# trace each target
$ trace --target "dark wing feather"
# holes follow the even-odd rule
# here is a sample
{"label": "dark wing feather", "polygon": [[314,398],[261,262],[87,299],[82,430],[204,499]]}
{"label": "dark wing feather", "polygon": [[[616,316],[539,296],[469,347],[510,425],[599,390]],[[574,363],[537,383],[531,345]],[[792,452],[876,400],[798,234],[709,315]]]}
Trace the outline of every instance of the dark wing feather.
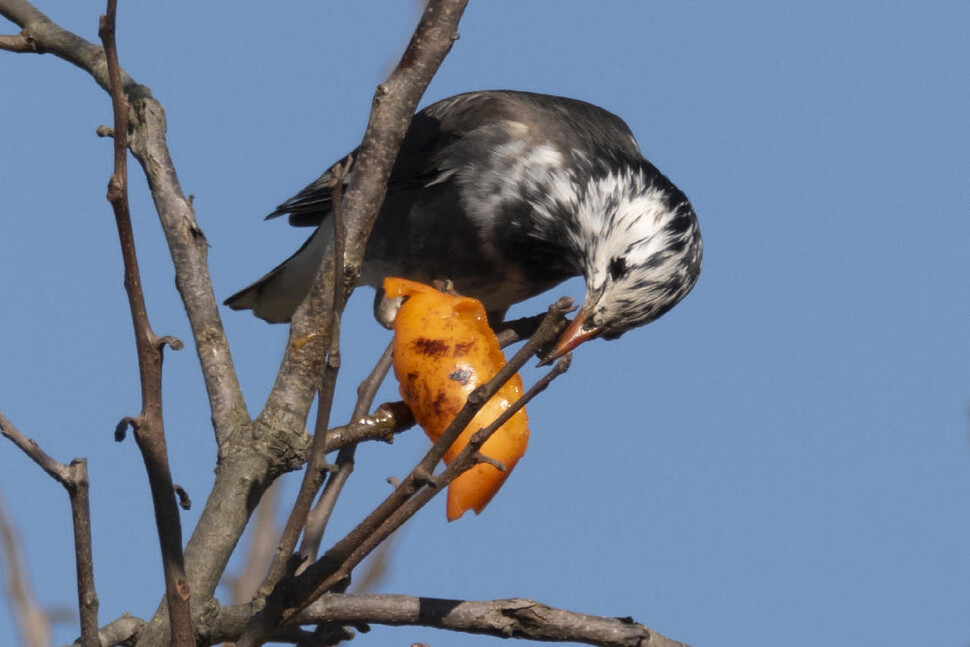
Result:
{"label": "dark wing feather", "polygon": [[[388,192],[432,183],[440,171],[435,166],[440,148],[448,143],[439,138],[439,121],[427,115],[427,109],[416,114],[412,119],[389,179]],[[281,204],[265,218],[270,219],[289,214],[289,223],[294,226],[318,226],[332,209],[332,193],[330,188],[334,169],[339,165],[346,165],[348,160],[355,159],[359,149],[355,149],[294,196]],[[342,187],[346,188],[354,169],[352,162]]]}
{"label": "dark wing feather", "polygon": [[[508,122],[517,122],[527,126],[532,138],[553,142],[562,150],[581,152],[591,157],[605,156],[611,158],[618,154],[633,158],[640,156],[640,151],[630,130],[620,118],[592,104],[568,98],[524,92],[499,90],[467,93],[451,97],[428,106],[415,115],[407,132],[389,179],[388,192],[435,184],[448,178],[455,168],[463,164],[467,155],[486,152],[475,149],[495,145],[497,141],[508,138],[510,134],[504,126]],[[333,166],[297,194],[276,208],[266,219],[288,214],[292,226],[318,226],[332,209],[331,183]],[[343,165],[356,154],[356,150],[337,163]],[[354,171],[351,164],[347,182]]]}
{"label": "dark wing feather", "polygon": [[292,226],[303,227],[319,225],[325,216],[332,209],[332,193],[330,187],[333,175],[333,169],[340,165],[346,164],[348,159],[355,154],[357,150],[344,157],[298,193],[281,204],[272,212],[266,216],[267,220],[276,218],[282,215],[289,214],[289,222]]}

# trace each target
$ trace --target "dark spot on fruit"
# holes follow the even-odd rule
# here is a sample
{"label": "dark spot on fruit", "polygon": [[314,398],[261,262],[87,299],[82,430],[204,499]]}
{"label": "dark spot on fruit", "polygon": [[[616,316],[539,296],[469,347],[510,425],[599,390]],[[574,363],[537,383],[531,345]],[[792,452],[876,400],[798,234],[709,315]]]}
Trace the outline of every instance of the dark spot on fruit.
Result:
{"label": "dark spot on fruit", "polygon": [[440,417],[448,400],[448,395],[443,391],[439,391],[432,403],[432,409],[435,415]]}
{"label": "dark spot on fruit", "polygon": [[448,343],[442,340],[419,337],[412,342],[414,349],[419,354],[436,358],[444,355],[449,351],[449,347]]}
{"label": "dark spot on fruit", "polygon": [[409,383],[402,383],[402,397],[407,401],[414,401],[415,397],[415,393],[414,390]]}
{"label": "dark spot on fruit", "polygon": [[459,342],[455,344],[453,352],[453,356],[457,357],[466,355],[475,345],[475,340],[464,342]]}
{"label": "dark spot on fruit", "polygon": [[448,375],[449,379],[456,381],[463,385],[467,384],[472,376],[473,373],[471,369],[467,367],[458,367]]}

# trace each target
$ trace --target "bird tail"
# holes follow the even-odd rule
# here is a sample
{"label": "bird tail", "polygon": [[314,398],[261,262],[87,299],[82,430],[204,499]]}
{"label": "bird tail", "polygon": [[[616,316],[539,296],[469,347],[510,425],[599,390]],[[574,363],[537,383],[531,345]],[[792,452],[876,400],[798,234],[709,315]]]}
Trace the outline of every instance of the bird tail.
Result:
{"label": "bird tail", "polygon": [[314,233],[292,256],[254,283],[234,294],[223,302],[233,310],[251,309],[256,316],[272,323],[281,323],[288,322],[309,291],[332,237],[332,227],[324,223]]}

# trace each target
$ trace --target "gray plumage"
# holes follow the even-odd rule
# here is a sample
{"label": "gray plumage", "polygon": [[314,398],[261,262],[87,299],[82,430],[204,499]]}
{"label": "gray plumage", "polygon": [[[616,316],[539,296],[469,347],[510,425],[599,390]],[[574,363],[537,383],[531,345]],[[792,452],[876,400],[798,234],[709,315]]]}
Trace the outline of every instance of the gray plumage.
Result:
{"label": "gray plumage", "polygon": [[[458,292],[482,300],[493,319],[501,317],[509,306],[546,290],[574,275],[586,277],[588,295],[580,313],[589,336],[612,338],[655,319],[679,302],[692,289],[701,268],[702,244],[695,213],[685,195],[643,157],[631,132],[621,118],[588,103],[560,97],[513,91],[487,91],[458,95],[433,104],[415,114],[392,172],[387,195],[365,253],[361,282],[378,288],[387,274],[425,282],[448,277]],[[288,214],[291,225],[319,227],[299,251],[263,278],[229,298],[225,303],[234,309],[252,309],[257,316],[272,322],[287,322],[307,292],[332,234],[328,218],[331,208],[330,170],[279,207],[268,218]]]}

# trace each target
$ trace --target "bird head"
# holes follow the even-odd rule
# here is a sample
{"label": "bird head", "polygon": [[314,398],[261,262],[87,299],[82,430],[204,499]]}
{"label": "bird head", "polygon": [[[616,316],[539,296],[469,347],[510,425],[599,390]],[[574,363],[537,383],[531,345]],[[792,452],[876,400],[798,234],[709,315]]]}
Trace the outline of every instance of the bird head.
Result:
{"label": "bird head", "polygon": [[702,241],[694,210],[684,194],[645,160],[643,165],[609,174],[590,183],[583,198],[578,202],[575,221],[577,228],[571,234],[583,257],[586,292],[584,301],[573,320],[559,339],[549,359],[554,359],[572,350],[582,343],[593,338],[615,339],[629,330],[649,323],[664,314],[686,296],[696,282],[702,264]]}

